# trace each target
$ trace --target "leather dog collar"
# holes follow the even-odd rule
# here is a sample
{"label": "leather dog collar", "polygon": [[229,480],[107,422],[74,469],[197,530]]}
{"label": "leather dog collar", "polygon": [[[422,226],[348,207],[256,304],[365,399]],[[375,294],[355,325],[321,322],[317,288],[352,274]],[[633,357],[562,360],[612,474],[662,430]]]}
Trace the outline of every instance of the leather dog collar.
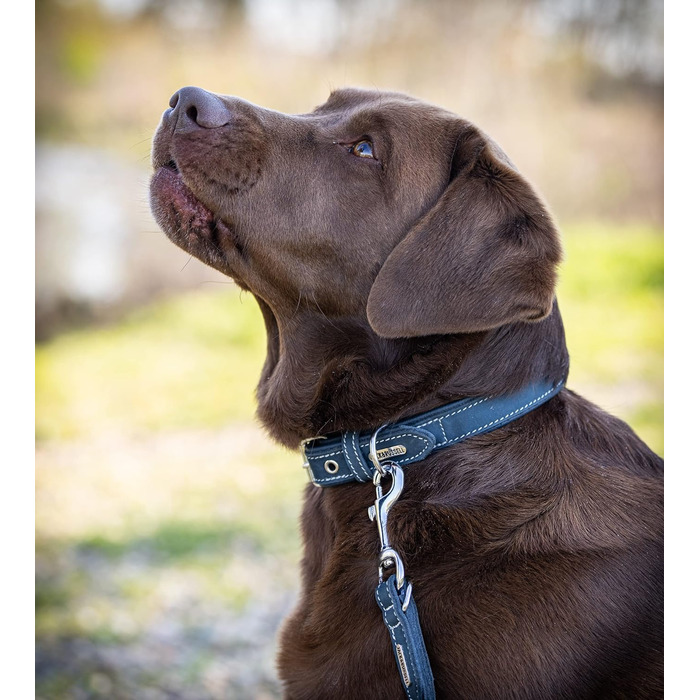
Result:
{"label": "leather dog collar", "polygon": [[[565,379],[554,383],[535,383],[507,396],[472,398],[466,398],[383,427],[376,441],[377,456],[381,460],[389,460],[401,466],[422,460],[433,451],[444,448],[478,434],[489,432],[518,418],[555,396],[563,387]],[[347,432],[331,437],[316,437],[302,442],[303,462],[313,484],[324,487],[354,482],[372,481],[375,469],[370,459],[370,442],[374,431]]]}

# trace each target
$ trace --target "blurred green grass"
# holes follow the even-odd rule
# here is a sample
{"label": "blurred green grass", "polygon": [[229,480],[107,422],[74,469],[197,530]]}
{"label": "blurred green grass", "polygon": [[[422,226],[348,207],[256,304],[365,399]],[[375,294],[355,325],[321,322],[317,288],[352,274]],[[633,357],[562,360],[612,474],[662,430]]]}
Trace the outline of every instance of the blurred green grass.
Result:
{"label": "blurred green grass", "polygon": [[225,292],[197,291],[140,309],[116,325],[105,328],[92,328],[67,333],[38,348],[36,354],[37,410],[36,430],[38,440],[77,438],[109,431],[146,432],[197,426],[220,426],[232,420],[252,418],[254,411],[254,391],[265,354],[264,326],[254,300],[233,287]]}
{"label": "blurred green grass", "polygon": [[[297,455],[274,446],[254,421],[254,391],[265,354],[264,327],[254,300],[233,288],[192,292],[139,309],[114,326],[74,330],[36,348],[37,509],[37,697],[57,700],[87,697],[133,698],[168,697],[279,697],[274,671],[275,631],[294,598],[300,550],[296,524],[305,477]],[[566,260],[561,269],[559,299],[571,355],[570,387],[623,418],[660,454],[663,449],[663,244],[660,230],[641,226],[563,225]]]}
{"label": "blurred green grass", "polygon": [[587,224],[564,226],[565,261],[561,270],[558,296],[563,317],[571,360],[571,368],[568,386],[591,399],[610,412],[628,421],[639,435],[659,454],[663,454],[663,237],[661,231],[650,226]]}

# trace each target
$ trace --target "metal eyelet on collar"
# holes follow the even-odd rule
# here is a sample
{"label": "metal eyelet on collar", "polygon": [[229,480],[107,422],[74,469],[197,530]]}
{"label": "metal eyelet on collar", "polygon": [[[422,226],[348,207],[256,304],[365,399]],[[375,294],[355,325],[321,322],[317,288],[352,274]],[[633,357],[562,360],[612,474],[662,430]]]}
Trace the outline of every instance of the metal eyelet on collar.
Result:
{"label": "metal eyelet on collar", "polygon": [[330,474],[334,474],[338,472],[339,468],[339,464],[334,460],[326,460],[324,464],[324,468],[326,472]]}

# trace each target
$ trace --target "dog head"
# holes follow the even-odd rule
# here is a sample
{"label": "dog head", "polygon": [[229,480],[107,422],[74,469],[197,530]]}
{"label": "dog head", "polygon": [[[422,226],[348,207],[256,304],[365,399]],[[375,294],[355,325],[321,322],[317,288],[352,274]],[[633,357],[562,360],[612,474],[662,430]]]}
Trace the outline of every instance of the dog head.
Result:
{"label": "dog head", "polygon": [[557,232],[541,200],[493,141],[472,124],[444,110],[400,94],[354,89],[334,91],[326,103],[305,115],[288,115],[257,107],[238,98],[216,95],[197,88],[184,88],[174,95],[154,139],[151,204],[158,223],[177,245],[227,275],[261,299],[277,314],[285,316],[310,307],[332,318],[363,315],[379,337],[395,338],[482,331],[509,323],[542,319],[550,312],[554,296],[555,268],[561,256]]}

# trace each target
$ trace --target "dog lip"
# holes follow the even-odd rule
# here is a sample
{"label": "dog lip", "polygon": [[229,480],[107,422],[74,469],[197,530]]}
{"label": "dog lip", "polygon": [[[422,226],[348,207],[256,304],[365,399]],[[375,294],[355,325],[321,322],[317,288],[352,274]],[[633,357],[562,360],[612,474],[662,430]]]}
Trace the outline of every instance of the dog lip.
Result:
{"label": "dog lip", "polygon": [[184,181],[175,161],[171,160],[156,168],[151,184],[152,193],[167,198],[179,211],[191,213],[193,219],[192,223],[204,223],[214,219],[214,213],[200,201]]}
{"label": "dog lip", "polygon": [[242,260],[246,257],[245,250],[234,227],[216,215],[202,202],[196,196],[183,180],[182,175],[172,161],[157,167],[150,184],[151,208],[158,223],[171,240],[187,251],[201,258],[206,247],[205,261],[212,265],[214,257],[218,263],[227,264],[223,247],[235,249]]}

